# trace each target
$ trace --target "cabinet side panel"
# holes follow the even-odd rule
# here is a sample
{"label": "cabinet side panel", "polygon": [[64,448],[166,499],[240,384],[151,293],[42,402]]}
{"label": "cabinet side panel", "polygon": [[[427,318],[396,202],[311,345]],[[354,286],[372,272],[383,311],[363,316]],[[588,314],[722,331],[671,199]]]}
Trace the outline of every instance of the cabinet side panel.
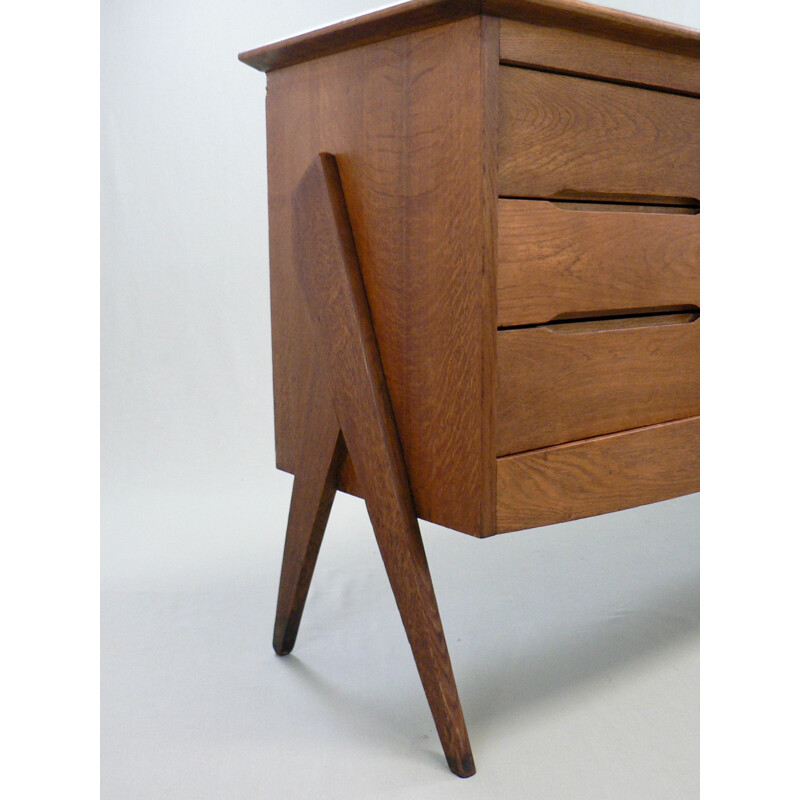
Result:
{"label": "cabinet side panel", "polygon": [[277,70],[269,75],[267,107],[272,321],[277,460],[279,468],[295,472],[303,422],[300,415],[309,380],[313,347],[309,320],[296,279],[292,251],[291,194],[313,157],[325,150],[337,157],[382,359],[418,514],[425,519],[475,535],[480,534],[484,470],[482,460],[482,398],[484,189],[481,93],[481,22],[474,17]]}

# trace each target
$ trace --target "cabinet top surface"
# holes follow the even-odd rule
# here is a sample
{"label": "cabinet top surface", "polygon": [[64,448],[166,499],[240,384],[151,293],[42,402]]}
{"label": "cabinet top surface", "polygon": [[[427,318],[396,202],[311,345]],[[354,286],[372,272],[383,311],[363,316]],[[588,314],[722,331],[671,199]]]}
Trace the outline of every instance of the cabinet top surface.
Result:
{"label": "cabinet top surface", "polygon": [[649,48],[699,57],[699,31],[653,19],[574,0],[411,0],[407,2],[239,54],[241,62],[265,72],[447,22],[481,14],[546,26],[572,29],[586,34],[636,43]]}

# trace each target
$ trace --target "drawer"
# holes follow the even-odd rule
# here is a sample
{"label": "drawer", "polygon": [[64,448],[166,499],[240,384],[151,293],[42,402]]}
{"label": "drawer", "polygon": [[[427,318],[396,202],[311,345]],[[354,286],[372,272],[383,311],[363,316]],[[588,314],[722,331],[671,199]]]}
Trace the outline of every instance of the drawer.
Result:
{"label": "drawer", "polygon": [[586,75],[699,95],[699,61],[695,49],[690,47],[681,52],[667,52],[631,42],[588,35],[581,31],[542,25],[531,25],[517,20],[501,19],[500,24],[500,61],[515,65],[546,69],[577,75]]}
{"label": "drawer", "polygon": [[699,417],[693,417],[565,444],[497,459],[497,531],[502,532],[553,524],[674,498],[699,490]]}
{"label": "drawer", "polygon": [[659,309],[699,306],[699,214],[686,212],[695,210],[676,207],[668,214],[670,207],[626,206],[587,203],[559,204],[543,201],[500,199],[498,213],[499,234],[497,276],[498,325],[502,327],[540,323],[570,316],[599,316],[610,311],[631,313]]}
{"label": "drawer", "polygon": [[665,315],[563,323],[497,332],[497,455],[511,454],[699,414],[699,318],[693,314]]}
{"label": "drawer", "polygon": [[570,198],[671,203],[686,203],[699,200],[699,100],[693,97],[501,65],[499,81],[499,194],[507,197]]}

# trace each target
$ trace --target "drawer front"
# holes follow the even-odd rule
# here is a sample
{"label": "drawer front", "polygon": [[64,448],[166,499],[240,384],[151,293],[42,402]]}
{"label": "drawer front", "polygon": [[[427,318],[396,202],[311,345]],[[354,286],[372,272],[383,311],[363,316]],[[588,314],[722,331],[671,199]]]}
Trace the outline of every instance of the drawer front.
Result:
{"label": "drawer front", "polygon": [[509,19],[500,19],[500,62],[572,73],[578,75],[588,75],[699,95],[699,48],[675,52],[650,48],[640,44],[596,36],[572,29],[530,24]]}
{"label": "drawer front", "polygon": [[682,496],[699,490],[699,419],[694,417],[497,459],[497,532],[517,530],[567,521]]}
{"label": "drawer front", "polygon": [[570,198],[671,203],[685,203],[699,200],[699,100],[692,97],[520,68],[500,66],[499,134],[499,195],[509,197]]}
{"label": "drawer front", "polygon": [[[580,203],[568,208],[545,201],[500,199],[498,221],[499,232],[497,280],[498,323],[501,327],[549,322],[559,317],[596,316],[610,312],[634,312],[699,305],[699,213],[664,213],[668,207],[635,207],[630,211],[606,211],[607,205]],[[659,209],[656,213],[642,213],[651,208]]]}
{"label": "drawer front", "polygon": [[685,314],[587,322],[564,323],[513,330],[502,330],[497,332],[497,455],[511,454],[699,414],[699,318]]}

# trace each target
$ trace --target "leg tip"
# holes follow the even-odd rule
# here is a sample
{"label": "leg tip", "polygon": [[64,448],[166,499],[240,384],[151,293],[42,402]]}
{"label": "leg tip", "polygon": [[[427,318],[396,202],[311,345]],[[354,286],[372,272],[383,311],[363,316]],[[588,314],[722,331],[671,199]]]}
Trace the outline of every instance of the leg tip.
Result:
{"label": "leg tip", "polygon": [[273,648],[277,655],[282,656],[289,654],[293,649],[296,639],[296,631],[288,624],[289,620],[276,620],[273,636]]}
{"label": "leg tip", "polygon": [[287,655],[291,653],[293,648],[284,644],[281,642],[273,642],[273,648],[275,652],[278,656],[283,656]]}
{"label": "leg tip", "polygon": [[471,753],[467,753],[466,755],[460,758],[447,756],[447,762],[450,769],[457,777],[466,778],[473,776],[476,772],[474,761]]}

